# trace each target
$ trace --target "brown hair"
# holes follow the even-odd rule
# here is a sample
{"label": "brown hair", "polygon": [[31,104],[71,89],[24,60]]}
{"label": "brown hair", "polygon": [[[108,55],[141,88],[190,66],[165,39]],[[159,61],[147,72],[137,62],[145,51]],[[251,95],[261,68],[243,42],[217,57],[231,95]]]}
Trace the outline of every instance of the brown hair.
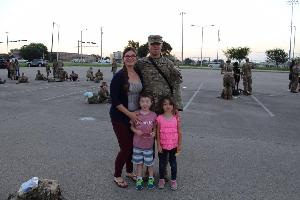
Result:
{"label": "brown hair", "polygon": [[[129,80],[127,69],[125,65],[126,64],[123,64],[123,68],[124,74],[123,72],[126,83],[124,86],[124,90],[127,92],[129,91],[129,87],[128,78]],[[123,52],[122,58],[124,58],[125,54],[130,51],[132,51],[136,54],[137,54],[136,49],[132,47],[126,47]]]}
{"label": "brown hair", "polygon": [[158,106],[159,104],[159,114],[163,114],[164,113],[163,106],[164,102],[167,100],[169,101],[170,105],[174,106],[173,107],[173,114],[175,114],[175,112],[177,109],[176,103],[175,103],[174,99],[170,96],[164,96],[160,98],[159,102]]}

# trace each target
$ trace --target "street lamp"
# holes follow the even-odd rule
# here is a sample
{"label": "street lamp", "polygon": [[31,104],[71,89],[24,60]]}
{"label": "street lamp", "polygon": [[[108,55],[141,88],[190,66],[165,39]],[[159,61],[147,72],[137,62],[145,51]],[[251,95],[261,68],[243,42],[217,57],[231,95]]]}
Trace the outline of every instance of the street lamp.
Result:
{"label": "street lamp", "polygon": [[101,52],[100,56],[102,60],[102,40],[103,32],[102,25],[100,29],[101,33],[100,31],[101,37],[101,44],[100,45],[101,51],[100,54]]}
{"label": "street lamp", "polygon": [[288,0],[288,3],[291,4],[292,11],[291,15],[291,19],[290,32],[290,37],[289,52],[289,61],[291,57],[291,50],[292,36],[293,22],[293,10],[294,4],[298,4],[298,0]]}
{"label": "street lamp", "polygon": [[7,36],[7,53],[9,53],[8,50],[8,42],[9,44],[8,36],[8,32],[5,32]]}
{"label": "street lamp", "polygon": [[293,51],[293,60],[294,58],[294,52],[295,48],[296,34],[296,26],[294,26],[294,38]]}
{"label": "street lamp", "polygon": [[86,30],[88,29],[86,28],[82,30],[81,31],[81,62],[82,60],[82,33],[85,29]]}
{"label": "street lamp", "polygon": [[219,48],[220,38],[220,27],[218,30],[218,38],[217,51],[217,62],[219,62],[218,52]]}
{"label": "street lamp", "polygon": [[203,48],[203,30],[205,27],[214,26],[216,26],[212,24],[212,25],[199,26],[197,25],[192,24],[191,26],[200,27],[201,27],[201,65],[200,65],[202,68],[203,60],[202,52]]}
{"label": "street lamp", "polygon": [[183,12],[181,12],[180,14],[182,17],[182,45],[181,58],[181,59],[183,65],[183,15],[187,13]]}

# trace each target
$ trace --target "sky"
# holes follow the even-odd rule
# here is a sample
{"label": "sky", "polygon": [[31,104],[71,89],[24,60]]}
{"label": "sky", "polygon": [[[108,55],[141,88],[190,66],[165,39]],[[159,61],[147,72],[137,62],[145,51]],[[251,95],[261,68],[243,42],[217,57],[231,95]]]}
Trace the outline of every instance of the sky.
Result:
{"label": "sky", "polygon": [[[27,42],[9,43],[8,49],[19,48],[30,43],[44,43],[50,52],[51,46],[51,35],[53,30],[54,36],[53,51],[77,53],[77,45],[82,33],[83,41],[96,42],[98,47],[83,47],[83,54],[100,54],[100,42],[101,34],[100,27],[103,27],[103,56],[108,56],[113,52],[123,50],[130,40],[138,41],[141,45],[146,43],[149,35],[157,34],[162,36],[164,41],[168,42],[173,47],[172,54],[181,60],[182,42],[182,19],[181,12],[186,12],[183,16],[183,58],[199,58],[201,50],[201,27],[203,27],[203,57],[209,57],[215,59],[218,51],[219,58],[225,58],[223,51],[232,47],[247,47],[251,49],[250,59],[256,61],[264,61],[266,49],[283,48],[288,54],[290,42],[290,28],[292,16],[292,9],[287,0],[153,0],[149,1],[143,0],[87,0],[83,1],[73,0],[0,0],[0,17],[1,21],[0,30],[0,42],[0,53],[7,53],[6,39],[8,34],[9,40],[27,40]],[[300,4],[294,6],[293,25],[297,28],[296,35],[295,56],[300,56]],[[59,44],[57,38],[58,30],[60,35]],[[292,34],[292,51],[293,47],[294,34]],[[220,40],[218,43],[218,29],[220,33]],[[53,21],[57,24],[52,28]],[[190,26],[193,24],[198,26]]]}

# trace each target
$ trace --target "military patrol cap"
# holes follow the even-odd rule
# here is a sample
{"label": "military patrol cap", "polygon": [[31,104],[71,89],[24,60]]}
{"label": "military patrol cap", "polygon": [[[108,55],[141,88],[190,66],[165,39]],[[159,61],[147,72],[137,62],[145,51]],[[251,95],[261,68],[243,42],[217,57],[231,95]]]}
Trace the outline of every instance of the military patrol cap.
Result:
{"label": "military patrol cap", "polygon": [[158,35],[150,35],[148,38],[148,43],[150,44],[157,43],[162,44],[163,43],[162,38],[162,36]]}

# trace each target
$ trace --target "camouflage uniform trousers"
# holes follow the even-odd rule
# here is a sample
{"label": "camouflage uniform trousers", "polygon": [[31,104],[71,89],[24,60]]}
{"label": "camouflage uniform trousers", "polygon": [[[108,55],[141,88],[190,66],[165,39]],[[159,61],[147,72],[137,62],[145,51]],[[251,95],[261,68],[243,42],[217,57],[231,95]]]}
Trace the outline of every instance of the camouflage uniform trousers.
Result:
{"label": "camouflage uniform trousers", "polygon": [[244,92],[248,92],[252,93],[252,77],[250,76],[243,76],[243,80]]}
{"label": "camouflage uniform trousers", "polygon": [[297,92],[298,85],[299,83],[299,79],[298,75],[292,74],[291,85],[291,92]]}
{"label": "camouflage uniform trousers", "polygon": [[224,86],[221,96],[224,99],[229,100],[233,98],[232,95],[232,89],[234,85],[234,78],[232,74],[226,73],[225,72],[223,79],[223,88]]}

